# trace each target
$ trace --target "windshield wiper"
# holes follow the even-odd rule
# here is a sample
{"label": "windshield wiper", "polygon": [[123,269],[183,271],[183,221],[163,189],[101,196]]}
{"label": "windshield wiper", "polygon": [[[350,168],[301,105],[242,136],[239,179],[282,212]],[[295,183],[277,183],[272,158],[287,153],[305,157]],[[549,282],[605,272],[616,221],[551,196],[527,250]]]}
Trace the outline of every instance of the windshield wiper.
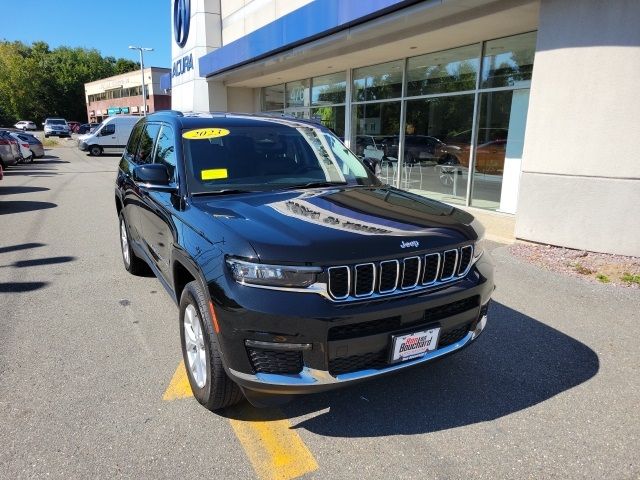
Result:
{"label": "windshield wiper", "polygon": [[348,185],[348,182],[341,182],[319,181],[310,182],[303,184],[292,185],[284,187],[280,190],[291,190],[307,188],[321,187],[340,186]]}
{"label": "windshield wiper", "polygon": [[191,196],[210,196],[221,195],[232,194],[249,193],[253,193],[258,192],[254,190],[234,189],[222,189],[220,190],[207,191],[197,192],[193,192]]}

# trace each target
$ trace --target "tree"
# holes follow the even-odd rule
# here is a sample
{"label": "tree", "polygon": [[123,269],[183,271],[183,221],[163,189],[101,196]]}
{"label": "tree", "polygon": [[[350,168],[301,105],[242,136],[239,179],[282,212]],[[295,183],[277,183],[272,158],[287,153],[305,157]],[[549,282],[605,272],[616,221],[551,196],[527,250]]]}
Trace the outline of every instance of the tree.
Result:
{"label": "tree", "polygon": [[58,116],[71,120],[86,120],[84,83],[139,69],[138,63],[123,58],[103,57],[96,49],[61,47],[51,50],[46,42],[34,42],[31,46],[20,42],[0,41],[0,125],[10,125],[19,120],[28,119],[40,124],[47,116]]}

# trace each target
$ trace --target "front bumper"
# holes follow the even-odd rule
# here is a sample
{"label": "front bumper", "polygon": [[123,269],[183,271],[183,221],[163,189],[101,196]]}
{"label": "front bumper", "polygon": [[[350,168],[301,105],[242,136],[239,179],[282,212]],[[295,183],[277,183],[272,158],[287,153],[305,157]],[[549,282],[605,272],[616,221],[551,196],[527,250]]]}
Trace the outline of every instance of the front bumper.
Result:
{"label": "front bumper", "polygon": [[[324,391],[429,362],[460,350],[474,341],[485,328],[489,300],[494,288],[492,263],[484,254],[466,276],[453,284],[408,296],[342,304],[331,303],[320,295],[282,292],[249,288],[231,281],[226,286],[228,296],[225,309],[219,305],[215,312],[221,329],[218,339],[228,375],[242,388],[268,394],[300,394]],[[400,363],[389,363],[392,336],[420,331],[440,326],[441,332],[438,348],[418,358]],[[272,365],[281,366],[277,362],[284,357],[287,366],[294,353],[298,354],[298,370],[273,372]]]}
{"label": "front bumper", "polygon": [[86,142],[82,141],[78,141],[78,148],[82,151],[87,151],[88,149],[88,145]]}
{"label": "front bumper", "polygon": [[294,375],[287,375],[263,373],[248,374],[229,369],[231,376],[236,383],[245,388],[264,393],[287,394],[313,393],[340,387],[340,386],[374,378],[400,370],[430,362],[458,351],[470,344],[481,334],[486,325],[488,315],[483,315],[477,323],[475,329],[469,331],[465,337],[453,344],[432,351],[419,358],[377,369],[365,369],[333,376],[329,371],[304,367],[301,373]]}

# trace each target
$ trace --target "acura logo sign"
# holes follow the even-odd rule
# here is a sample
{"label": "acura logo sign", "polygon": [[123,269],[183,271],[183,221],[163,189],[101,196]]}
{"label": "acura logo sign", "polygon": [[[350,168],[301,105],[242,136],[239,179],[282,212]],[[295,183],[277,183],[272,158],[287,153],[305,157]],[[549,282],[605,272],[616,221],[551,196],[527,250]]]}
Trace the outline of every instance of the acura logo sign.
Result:
{"label": "acura logo sign", "polygon": [[190,0],[174,0],[173,15],[174,36],[177,46],[184,47],[187,41],[189,32],[190,22]]}

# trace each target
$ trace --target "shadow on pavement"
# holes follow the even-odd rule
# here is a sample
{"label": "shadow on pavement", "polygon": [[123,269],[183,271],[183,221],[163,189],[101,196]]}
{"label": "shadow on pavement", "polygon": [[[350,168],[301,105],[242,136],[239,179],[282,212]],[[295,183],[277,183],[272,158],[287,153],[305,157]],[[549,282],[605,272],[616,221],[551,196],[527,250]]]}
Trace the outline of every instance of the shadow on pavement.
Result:
{"label": "shadow on pavement", "polygon": [[[536,320],[497,302],[493,302],[489,314],[489,321],[483,335],[467,349],[430,365],[413,368],[398,374],[359,384],[347,389],[299,397],[282,409],[287,419],[328,409],[330,410],[299,423],[292,428],[303,428],[320,435],[342,437],[370,437],[400,434],[404,435],[433,432],[492,420],[526,409],[585,382],[596,375],[599,369],[598,355],[587,346],[565,334]],[[259,410],[254,410],[257,420],[274,420],[274,408],[261,414]],[[224,414],[234,418],[234,408]]]}
{"label": "shadow on pavement", "polygon": [[0,281],[0,293],[14,293],[29,292],[37,290],[45,287],[49,282],[17,282],[1,283]]}
{"label": "shadow on pavement", "polygon": [[49,202],[33,201],[0,201],[0,215],[4,215],[8,214],[29,212],[30,211],[54,208],[58,206],[57,204]]}
{"label": "shadow on pavement", "polygon": [[13,245],[4,247],[0,247],[0,254],[29,249],[33,248],[37,248],[47,245],[43,243],[37,243],[33,242],[31,243],[26,243]]}
{"label": "shadow on pavement", "polygon": [[76,260],[76,257],[70,256],[62,256],[58,257],[52,257],[17,261],[10,265],[6,266],[10,266],[14,268],[22,268],[36,266],[47,265],[51,265],[70,262]]}
{"label": "shadow on pavement", "polygon": [[11,186],[5,187],[0,185],[0,194],[5,195],[28,193],[47,191],[51,189],[44,187],[40,187],[18,186]]}

